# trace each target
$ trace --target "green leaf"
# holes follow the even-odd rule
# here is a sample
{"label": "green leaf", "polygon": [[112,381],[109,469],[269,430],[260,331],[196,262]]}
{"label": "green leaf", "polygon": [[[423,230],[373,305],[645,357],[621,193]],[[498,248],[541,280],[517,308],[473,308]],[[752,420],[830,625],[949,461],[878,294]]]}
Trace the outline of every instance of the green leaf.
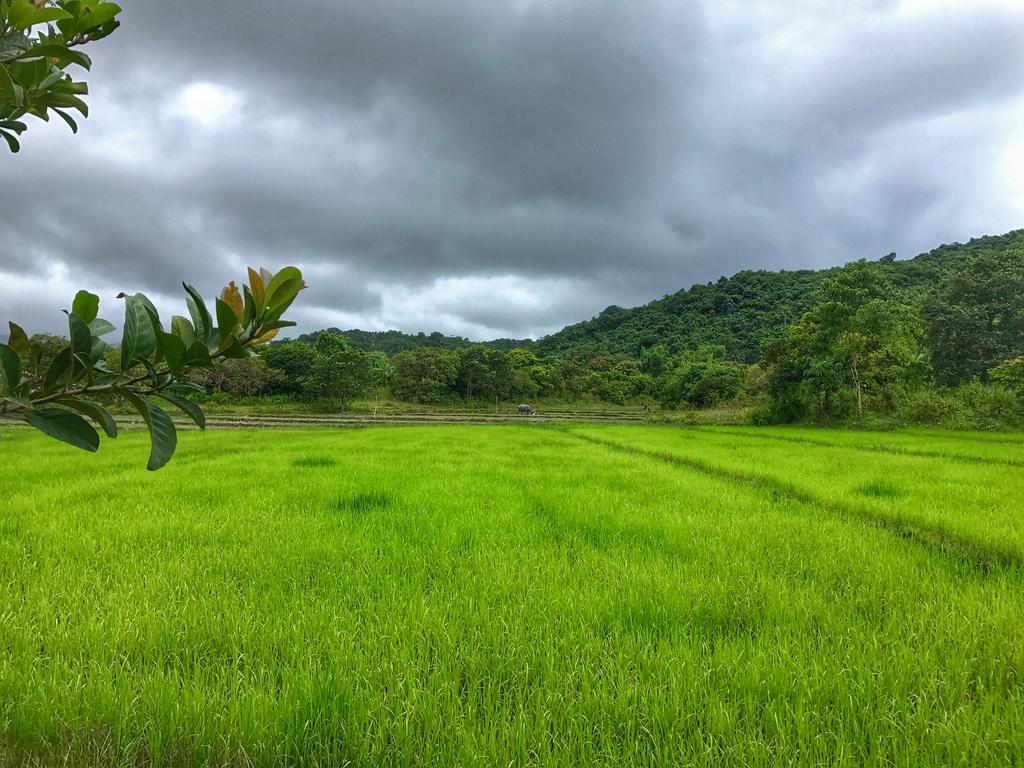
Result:
{"label": "green leaf", "polygon": [[127,400],[143,418],[149,430],[151,439],[151,452],[147,468],[151,471],[156,471],[164,466],[169,462],[175,451],[177,439],[176,430],[172,421],[166,412],[145,400],[137,394],[126,389],[117,389],[116,392]]}
{"label": "green leaf", "polygon": [[73,15],[64,9],[53,7],[37,7],[29,0],[11,0],[7,20],[10,25],[19,30],[25,30],[34,25],[61,20],[72,19]]}
{"label": "green leaf", "polygon": [[192,346],[196,341],[196,335],[195,330],[191,322],[186,318],[179,316],[173,316],[171,322],[171,332],[180,338],[187,348]]}
{"label": "green leaf", "polygon": [[[4,139],[8,145],[12,153],[18,153],[20,150],[20,143],[14,135],[3,130],[0,130],[0,138]],[[0,67],[0,71],[2,71],[3,67]]]}
{"label": "green leaf", "polygon": [[45,389],[52,390],[56,388],[67,381],[67,374],[72,366],[72,357],[70,347],[64,347],[54,358],[51,362],[47,370],[45,377]]}
{"label": "green leaf", "polygon": [[88,323],[90,332],[94,338],[108,334],[116,329],[114,325],[108,321],[100,318],[97,318]]}
{"label": "green leaf", "polygon": [[16,353],[22,359],[28,359],[30,352],[30,342],[28,336],[22,328],[13,322],[9,322],[9,327],[10,331],[9,335],[8,344]]}
{"label": "green leaf", "polygon": [[187,354],[187,347],[181,337],[172,333],[161,333],[160,339],[164,357],[172,374],[176,376],[179,374],[185,362]]}
{"label": "green leaf", "polygon": [[226,347],[219,350],[217,354],[221,357],[229,359],[245,359],[251,356],[250,352],[239,343],[237,339],[233,339]]}
{"label": "green leaf", "polygon": [[275,275],[266,288],[265,303],[267,307],[275,307],[280,303],[277,294],[278,289],[287,283],[296,280],[302,282],[302,275],[300,270],[294,267],[285,267]]}
{"label": "green leaf", "polygon": [[21,376],[21,361],[18,355],[13,348],[5,344],[0,344],[0,394],[10,394],[14,392],[19,385]]}
{"label": "green leaf", "polygon": [[80,317],[85,324],[92,323],[97,317],[99,305],[99,297],[87,291],[81,290],[75,296],[72,306],[72,312]]}
{"label": "green leaf", "polygon": [[257,312],[256,302],[248,286],[243,285],[243,289],[244,311],[242,321],[242,325],[245,331],[248,332]]}
{"label": "green leaf", "polygon": [[[79,51],[72,50],[62,45],[53,43],[35,45],[18,60],[25,61],[37,57],[58,60],[58,66],[62,68],[70,64],[77,64],[88,70],[91,66],[91,59],[85,54]],[[45,90],[44,86],[41,90]]]}
{"label": "green leaf", "polygon": [[202,343],[209,345],[212,340],[213,332],[213,325],[211,317],[202,298],[194,288],[187,284],[183,284],[186,291],[189,295],[186,300],[192,319],[196,337]]}
{"label": "green leaf", "polygon": [[104,25],[111,21],[122,10],[116,3],[104,3],[83,14],[82,31],[88,31]]}
{"label": "green leaf", "polygon": [[210,351],[208,347],[200,341],[195,341],[189,348],[184,362],[183,367],[192,367],[209,368],[214,367],[210,357]]}
{"label": "green leaf", "polygon": [[229,346],[232,342],[236,340],[235,331],[239,326],[238,319],[233,310],[227,303],[218,298],[215,303],[218,325],[219,344],[221,348]]}
{"label": "green leaf", "polygon": [[101,361],[102,357],[108,346],[105,342],[97,338],[93,338],[92,345],[90,352],[90,363],[94,366]]}
{"label": "green leaf", "polygon": [[202,430],[206,429],[205,415],[200,407],[195,403],[181,396],[167,392],[162,392],[157,395],[176,406],[188,415],[197,425]]}
{"label": "green leaf", "polygon": [[99,446],[99,436],[95,429],[79,415],[60,408],[45,408],[16,414],[22,419],[45,434],[75,447],[95,453]]}
{"label": "green leaf", "polygon": [[70,348],[74,363],[88,367],[91,361],[92,345],[92,337],[87,325],[82,318],[75,313],[68,314],[69,326]]}
{"label": "green leaf", "polygon": [[4,102],[14,104],[18,104],[19,101],[14,82],[5,66],[0,66],[0,102]]}
{"label": "green leaf", "polygon": [[66,112],[64,110],[57,108],[53,108],[52,111],[54,112],[67,123],[73,133],[77,135],[78,129],[77,122]]}
{"label": "green leaf", "polygon": [[121,352],[121,366],[123,371],[127,371],[137,364],[153,355],[156,349],[156,337],[153,325],[145,304],[136,296],[125,296],[125,322],[123,333]]}
{"label": "green leaf", "polygon": [[115,421],[106,409],[94,403],[76,398],[70,397],[62,397],[55,402],[77,411],[89,417],[102,428],[109,438],[116,438],[118,434],[118,429]]}

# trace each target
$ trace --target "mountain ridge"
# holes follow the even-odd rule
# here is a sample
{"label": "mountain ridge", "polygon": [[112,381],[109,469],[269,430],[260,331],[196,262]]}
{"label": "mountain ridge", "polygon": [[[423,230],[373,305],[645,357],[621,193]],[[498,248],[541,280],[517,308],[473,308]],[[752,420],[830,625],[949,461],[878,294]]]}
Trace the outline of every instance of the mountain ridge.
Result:
{"label": "mountain ridge", "polygon": [[[707,344],[724,345],[727,358],[748,364],[758,359],[761,343],[810,310],[821,281],[843,267],[838,266],[824,269],[776,270],[742,270],[713,282],[699,283],[630,309],[612,305],[590,319],[572,324],[539,339],[497,339],[479,342],[438,332],[410,334],[395,330],[377,331],[326,329],[345,334],[354,348],[390,354],[422,346],[458,349],[479,344],[504,349],[524,347],[546,355],[589,357],[600,355],[639,356],[643,349],[662,343],[672,353]],[[943,279],[952,269],[981,251],[1024,247],[1024,228],[1004,233],[973,238],[965,243],[947,243],[909,259],[899,260],[891,253],[873,262],[886,273],[896,288],[909,299],[918,298]],[[301,335],[299,340],[314,340],[320,331]]]}

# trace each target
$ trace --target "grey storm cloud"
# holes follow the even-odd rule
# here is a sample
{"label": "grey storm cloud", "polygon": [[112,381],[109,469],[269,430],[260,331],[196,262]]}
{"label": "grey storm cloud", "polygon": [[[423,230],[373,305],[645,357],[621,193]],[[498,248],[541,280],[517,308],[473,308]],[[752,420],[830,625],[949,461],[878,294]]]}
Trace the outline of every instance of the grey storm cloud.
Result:
{"label": "grey storm cloud", "polygon": [[907,257],[945,241],[1008,230],[1024,224],[1024,8],[1014,2],[680,2],[589,0],[305,2],[127,0],[121,31],[93,47],[92,114],[77,137],[54,125],[33,125],[21,155],[0,157],[0,320],[15,319],[36,330],[57,330],[73,289],[84,285],[109,299],[120,290],[144,290],[176,312],[183,278],[209,294],[253,264],[302,266],[312,287],[293,310],[302,331],[331,326],[451,332],[476,337],[540,335],[595,314],[608,304],[633,305],[743,268],[812,268],[895,251]]}

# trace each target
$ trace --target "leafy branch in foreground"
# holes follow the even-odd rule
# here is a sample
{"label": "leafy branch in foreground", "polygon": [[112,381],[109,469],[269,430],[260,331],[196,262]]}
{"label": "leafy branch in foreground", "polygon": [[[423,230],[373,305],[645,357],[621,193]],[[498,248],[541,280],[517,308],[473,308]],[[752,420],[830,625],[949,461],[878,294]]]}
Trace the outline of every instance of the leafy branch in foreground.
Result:
{"label": "leafy branch in foreground", "polygon": [[117,425],[107,409],[95,400],[122,399],[142,417],[151,435],[150,471],[161,468],[172,458],[176,445],[176,431],[170,416],[150,398],[157,398],[185,412],[201,429],[206,426],[202,410],[183,395],[200,388],[180,380],[188,369],[213,367],[227,360],[254,356],[256,348],[274,338],[281,328],[296,325],[280,318],[306,285],[298,268],[288,266],[275,274],[249,269],[249,282],[240,292],[233,280],[223,291],[212,316],[197,290],[185,283],[190,318],[174,315],[166,331],[152,302],[144,294],[120,295],[126,306],[118,370],[112,370],[105,357],[109,345],[100,338],[116,330],[112,323],[99,317],[99,297],[80,290],[68,315],[69,335],[54,353],[46,354],[42,345],[30,339],[22,328],[11,322],[8,344],[0,344],[0,419],[20,420],[57,439],[84,450],[97,451],[100,438],[90,419],[110,437],[117,437]]}
{"label": "leafy branch in foreground", "polygon": [[50,111],[65,121],[74,133],[79,127],[69,111],[74,110],[87,118],[88,108],[82,97],[88,93],[88,85],[63,71],[74,64],[89,71],[92,59],[76,48],[108,36],[120,25],[116,18],[122,9],[115,3],[104,0],[0,0],[0,138],[4,139],[12,152],[20,150],[18,138],[28,127],[20,118],[30,115],[49,122]]}

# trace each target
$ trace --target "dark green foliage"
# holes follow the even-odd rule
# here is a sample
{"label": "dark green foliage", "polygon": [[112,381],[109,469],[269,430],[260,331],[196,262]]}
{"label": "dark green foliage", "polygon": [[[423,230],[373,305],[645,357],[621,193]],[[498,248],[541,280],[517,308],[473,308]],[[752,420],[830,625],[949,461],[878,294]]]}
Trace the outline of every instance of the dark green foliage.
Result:
{"label": "dark green foliage", "polygon": [[534,344],[533,340],[499,339],[478,343],[462,337],[445,335],[439,332],[410,334],[395,330],[381,331],[367,331],[352,329],[343,331],[336,328],[330,328],[325,330],[298,336],[297,340],[312,344],[321,333],[332,333],[344,336],[353,348],[369,352],[376,351],[392,356],[400,352],[426,347],[442,349],[464,349],[478,344],[497,349],[510,350],[516,348],[531,348]]}
{"label": "dark green foliage", "polygon": [[883,396],[887,388],[912,376],[915,362],[920,356],[916,312],[893,296],[898,295],[879,265],[856,261],[822,281],[815,308],[766,347],[765,362],[770,368],[769,387],[777,420],[790,421],[810,414],[823,419],[864,414],[867,401]]}
{"label": "dark green foliage", "polygon": [[1020,356],[1005,361],[989,371],[991,381],[1024,399],[1024,356]]}
{"label": "dark green foliage", "polygon": [[[540,354],[583,357],[616,354],[639,357],[644,349],[663,344],[672,355],[709,344],[725,346],[727,359],[750,364],[758,360],[762,343],[777,337],[785,327],[796,322],[815,305],[815,297],[824,279],[839,272],[839,268],[815,271],[744,271],[712,283],[693,287],[633,309],[610,307],[592,320],[572,325],[537,342],[536,349]],[[1024,229],[1001,235],[974,239],[966,244],[944,245],[910,260],[898,261],[885,257],[875,265],[907,303],[912,303],[972,257],[987,250],[998,251],[1024,247]]]}
{"label": "dark green foliage", "polygon": [[[74,80],[65,70],[73,66],[91,69],[91,59],[77,48],[108,36],[120,25],[116,17],[122,10],[117,4],[103,0],[0,0],[0,136],[12,153],[20,150],[19,136],[28,128],[22,118],[32,116],[48,122],[52,114],[63,120],[74,133],[79,127],[69,111],[76,111],[83,117],[88,117],[88,107],[82,97],[88,93],[87,83]],[[77,300],[73,313],[82,316]]]}
{"label": "dark green foliage", "polygon": [[441,403],[451,399],[453,386],[457,383],[459,368],[459,354],[453,350],[439,349],[426,347],[399,353],[393,358],[394,374],[392,390],[400,399],[420,403]]}
{"label": "dark green foliage", "polygon": [[302,381],[303,393],[306,398],[336,401],[344,409],[352,399],[365,393],[372,381],[371,361],[367,353],[351,348],[343,336],[331,333],[324,333],[319,335],[314,346],[314,357],[308,374]]}
{"label": "dark green foliage", "polygon": [[724,346],[705,346],[694,352],[684,353],[674,366],[665,371],[659,381],[659,395],[666,404],[676,406],[683,404],[699,407],[705,407],[734,398],[744,390],[744,375],[740,366],[724,360]]}
{"label": "dark green foliage", "polygon": [[968,262],[927,298],[923,312],[936,375],[943,383],[954,384],[976,377],[987,381],[989,369],[1007,359],[1024,355],[1024,246],[1010,250],[984,252]]}

